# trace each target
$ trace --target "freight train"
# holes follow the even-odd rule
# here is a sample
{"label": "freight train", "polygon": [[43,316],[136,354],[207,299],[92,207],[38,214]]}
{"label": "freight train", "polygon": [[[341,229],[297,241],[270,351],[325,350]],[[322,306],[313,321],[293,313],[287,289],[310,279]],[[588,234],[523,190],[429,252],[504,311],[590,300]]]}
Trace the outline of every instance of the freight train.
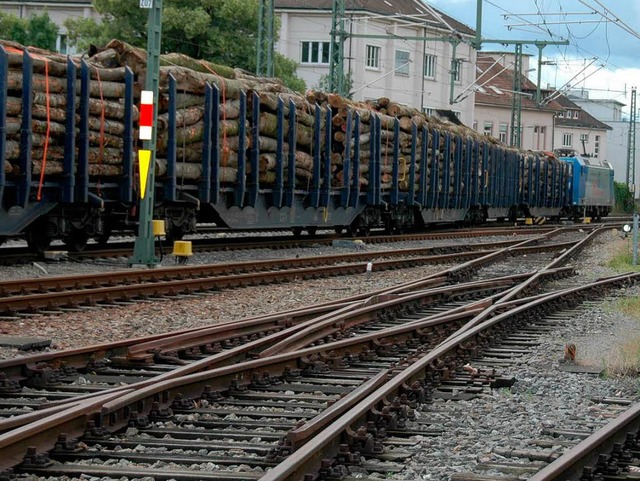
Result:
{"label": "freight train", "polygon": [[[196,232],[199,223],[213,223],[221,227],[240,230],[287,229],[299,234],[329,228],[352,235],[367,235],[372,228],[383,227],[389,232],[423,228],[433,223],[480,222],[490,218],[501,220],[523,217],[606,217],[613,205],[613,170],[607,162],[583,158],[573,152],[533,152],[514,149],[464,127],[441,121],[384,99],[364,104],[317,92],[304,98],[276,85],[263,87],[258,80],[224,79],[218,74],[196,73],[186,80],[161,71],[154,216],[165,221],[167,234],[174,239]],[[63,241],[70,250],[82,250],[90,238],[105,243],[113,233],[134,233],[137,229],[138,188],[136,122],[139,73],[128,64],[114,66],[57,56],[6,44],[0,47],[0,211],[0,239],[22,237],[34,251],[43,252],[55,238]]]}

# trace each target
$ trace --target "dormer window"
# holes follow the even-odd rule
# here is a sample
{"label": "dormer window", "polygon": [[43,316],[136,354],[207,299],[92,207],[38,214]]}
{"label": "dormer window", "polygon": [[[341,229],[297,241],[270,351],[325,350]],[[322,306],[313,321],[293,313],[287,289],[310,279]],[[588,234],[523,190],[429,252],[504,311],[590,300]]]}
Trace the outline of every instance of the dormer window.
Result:
{"label": "dormer window", "polygon": [[579,110],[578,112],[577,110],[573,112],[573,117],[574,119],[578,119],[579,117]]}
{"label": "dormer window", "polygon": [[559,118],[564,118],[564,112],[560,112],[557,114]]}

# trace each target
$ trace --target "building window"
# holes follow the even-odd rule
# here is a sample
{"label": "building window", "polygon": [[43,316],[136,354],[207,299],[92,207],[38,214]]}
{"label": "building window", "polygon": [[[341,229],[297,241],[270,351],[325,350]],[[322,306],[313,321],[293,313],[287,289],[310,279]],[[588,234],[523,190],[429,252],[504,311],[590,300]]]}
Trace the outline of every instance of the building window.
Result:
{"label": "building window", "polygon": [[598,159],[599,153],[600,139],[600,135],[596,135],[594,141],[594,157]]}
{"label": "building window", "polygon": [[56,41],[56,51],[62,54],[67,54],[69,53],[68,44],[68,35],[66,34],[58,34]]}
{"label": "building window", "polygon": [[580,141],[584,142],[588,142],[589,140],[589,135],[587,134],[580,134]]}
{"label": "building window", "polygon": [[478,122],[474,120],[472,126],[472,127],[474,131],[478,131]]}
{"label": "building window", "polygon": [[573,117],[574,119],[578,119],[579,117],[579,111],[574,111],[573,113]]}
{"label": "building window", "polygon": [[380,69],[380,63],[381,47],[372,45],[366,45],[366,67],[374,69]]}
{"label": "building window", "polygon": [[308,41],[304,41],[302,44],[301,64],[329,64],[330,54],[330,42]]}
{"label": "building window", "polygon": [[565,147],[572,147],[572,139],[573,135],[571,134],[564,133],[563,135],[562,142],[562,146]]}
{"label": "building window", "polygon": [[492,136],[493,123],[491,122],[484,122],[484,132],[483,130],[484,135],[491,136]]}
{"label": "building window", "polygon": [[435,79],[436,73],[437,57],[434,55],[425,55],[424,70],[424,76],[431,79]]}
{"label": "building window", "polygon": [[435,116],[435,110],[432,108],[425,108],[424,111],[426,115],[431,117]]}
{"label": "building window", "polygon": [[499,126],[499,140],[504,143],[507,143],[508,125],[507,123],[500,123]]}
{"label": "building window", "polygon": [[409,76],[410,58],[410,54],[408,51],[396,50],[395,53],[395,73],[398,75]]}
{"label": "building window", "polygon": [[560,118],[564,118],[564,112],[560,112],[556,115]]}
{"label": "building window", "polygon": [[455,82],[460,82],[461,78],[461,60],[455,59],[452,62],[452,68],[453,78]]}

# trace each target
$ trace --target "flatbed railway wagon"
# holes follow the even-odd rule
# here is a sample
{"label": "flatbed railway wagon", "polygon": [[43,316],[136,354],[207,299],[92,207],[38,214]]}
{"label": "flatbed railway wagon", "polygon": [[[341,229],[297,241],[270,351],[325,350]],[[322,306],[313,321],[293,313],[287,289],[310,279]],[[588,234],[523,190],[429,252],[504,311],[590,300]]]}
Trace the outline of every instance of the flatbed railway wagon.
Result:
{"label": "flatbed railway wagon", "polygon": [[[214,223],[221,227],[241,230],[286,229],[298,232],[329,228],[357,235],[379,226],[394,231],[424,227],[431,223],[475,221],[533,216],[559,216],[570,200],[572,165],[546,153],[515,150],[469,129],[435,119],[385,99],[365,104],[317,92],[302,96],[279,86],[265,92],[257,81],[252,89],[232,91],[230,82],[213,75],[206,76],[197,93],[186,94],[184,81],[161,71],[154,217],[163,219],[173,239],[197,231],[198,223]],[[107,69],[83,60],[63,58],[45,60],[27,49],[0,48],[0,165],[0,237],[24,237],[32,249],[43,252],[55,238],[63,240],[69,249],[81,250],[90,238],[105,242],[113,232],[132,233],[137,230],[138,172],[136,163],[139,78],[128,66]]]}

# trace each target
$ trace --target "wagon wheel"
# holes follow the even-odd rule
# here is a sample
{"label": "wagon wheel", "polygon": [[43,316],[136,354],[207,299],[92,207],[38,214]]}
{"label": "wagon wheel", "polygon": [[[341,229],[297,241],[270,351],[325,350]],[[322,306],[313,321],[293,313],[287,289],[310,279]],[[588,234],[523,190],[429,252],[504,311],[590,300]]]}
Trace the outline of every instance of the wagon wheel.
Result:
{"label": "wagon wheel", "polygon": [[71,229],[69,235],[64,239],[64,243],[68,250],[72,252],[82,252],[86,248],[89,237],[85,231],[77,229]]}
{"label": "wagon wheel", "polygon": [[25,238],[29,250],[38,254],[43,254],[51,244],[53,237],[48,232],[45,224],[37,223],[28,228],[25,233]]}
{"label": "wagon wheel", "polygon": [[315,226],[311,226],[306,228],[307,232],[310,237],[315,237],[317,232],[317,227]]}

